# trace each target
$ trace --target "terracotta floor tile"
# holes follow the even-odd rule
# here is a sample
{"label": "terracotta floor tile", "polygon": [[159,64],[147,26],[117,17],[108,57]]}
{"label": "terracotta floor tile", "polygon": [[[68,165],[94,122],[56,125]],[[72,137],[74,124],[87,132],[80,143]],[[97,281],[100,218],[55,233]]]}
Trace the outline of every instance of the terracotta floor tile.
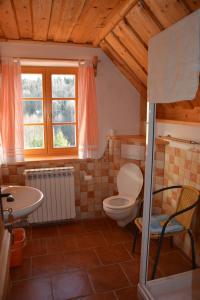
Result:
{"label": "terracotta floor tile", "polygon": [[85,250],[81,250],[65,253],[64,254],[64,259],[63,263],[67,271],[68,270],[76,270],[81,268],[82,269],[88,269],[99,266],[100,264],[99,260],[95,253],[92,249],[87,249]]}
{"label": "terracotta floor tile", "polygon": [[119,266],[120,265],[112,265],[110,266],[106,266],[93,269],[89,271],[89,274],[96,292],[102,293],[100,292],[110,291],[114,289],[118,289],[129,286],[129,283],[126,277],[123,272]]}
{"label": "terracotta floor tile", "polygon": [[91,295],[86,297],[76,298],[76,300],[116,300],[116,298],[113,292],[109,292],[101,294],[97,294]]}
{"label": "terracotta floor tile", "polygon": [[61,254],[58,255],[54,254],[50,254],[48,255],[33,257],[32,260],[32,275],[34,276],[38,276],[49,275],[55,273],[63,272],[65,270],[63,262],[64,258],[65,257]]}
{"label": "terracotta floor tile", "polygon": [[90,232],[85,235],[81,235],[76,237],[78,245],[79,248],[81,249],[95,247],[102,246],[106,246],[106,242],[104,237],[102,233],[97,231],[98,232]]}
{"label": "terracotta floor tile", "polygon": [[191,262],[190,264],[189,259],[187,260],[179,251],[175,251],[172,253],[168,253],[161,255],[159,263],[159,265],[158,265],[161,271],[167,276],[187,271],[192,269]]}
{"label": "terracotta floor tile", "polygon": [[140,249],[141,246],[139,242],[138,244],[137,242],[134,254],[132,251],[133,241],[127,241],[129,242],[124,242],[123,244],[125,248],[131,256],[140,256],[141,251],[141,247]]}
{"label": "terracotta floor tile", "polygon": [[[121,266],[124,271],[128,277],[130,282],[134,285],[138,285],[137,284],[139,280],[140,262],[140,257],[138,256],[136,257],[132,257],[134,258],[130,261],[120,263]],[[148,276],[149,280],[150,280],[152,273],[153,266],[153,262],[151,258],[149,260]],[[157,271],[156,278],[159,278],[163,276],[164,275],[160,272],[160,268],[158,267]]]}
{"label": "terracotta floor tile", "polygon": [[75,235],[86,234],[87,232],[82,222],[81,221],[79,222],[72,222],[64,224],[61,224],[58,226],[59,234],[64,235],[68,234],[73,235]]}
{"label": "terracotta floor tile", "polygon": [[[161,255],[165,253],[167,253],[172,252],[177,250],[177,247],[174,245],[172,248],[171,246],[169,238],[165,238],[164,237],[163,242],[161,250]],[[150,244],[150,256],[153,258],[155,258],[156,252],[157,254],[158,244],[158,240],[151,239]]]}
{"label": "terracotta floor tile", "polygon": [[26,234],[26,238],[29,239],[33,238],[32,237],[32,227],[30,226],[26,227],[25,228]]}
{"label": "terracotta floor tile", "polygon": [[102,231],[109,230],[109,225],[106,218],[101,218],[99,219],[84,220],[83,223],[83,224],[85,228],[88,232],[95,231]]}
{"label": "terracotta floor tile", "polygon": [[51,287],[50,280],[47,278],[42,278],[38,279],[35,279],[23,281],[18,282],[17,284],[13,286],[10,294],[8,299],[11,300],[53,300],[52,290]]}
{"label": "terracotta floor tile", "polygon": [[50,254],[58,253],[63,252],[71,251],[76,250],[78,249],[77,244],[76,237],[72,235],[63,235],[63,236],[48,238],[46,240],[47,253]]}
{"label": "terracotta floor tile", "polygon": [[137,286],[133,287],[131,287],[123,289],[116,291],[116,292],[118,299],[119,300],[139,300],[139,298],[137,294]]}
{"label": "terracotta floor tile", "polygon": [[46,243],[44,239],[36,239],[32,240],[28,240],[23,252],[24,256],[28,258],[34,256],[43,255],[47,254]]}
{"label": "terracotta floor tile", "polygon": [[86,272],[80,271],[76,272],[67,273],[55,276],[52,279],[53,292],[54,300],[64,300],[82,296],[85,296],[90,294],[93,292]]}
{"label": "terracotta floor tile", "polygon": [[139,259],[135,259],[127,262],[120,263],[121,266],[128,277],[130,282],[134,285],[138,285],[137,284],[139,280],[139,275],[140,261]]}
{"label": "terracotta floor tile", "polygon": [[[139,236],[137,240],[135,251],[136,252],[132,253],[133,240],[128,242],[125,242],[124,245],[128,252],[133,256],[137,256],[141,254],[141,236]],[[171,247],[169,240],[170,239],[165,238],[163,241],[163,247],[162,245],[161,255],[164,253],[172,252],[177,250],[177,247],[175,246]],[[150,242],[150,255],[153,259],[154,258],[157,252],[157,250],[158,240],[151,239]]]}
{"label": "terracotta floor tile", "polygon": [[18,267],[12,268],[10,269],[10,273],[12,281],[22,280],[23,279],[27,279],[31,278],[32,273],[31,272],[31,259],[24,258],[22,265]]}
{"label": "terracotta floor tile", "polygon": [[119,228],[119,226],[116,221],[111,219],[112,218],[106,217],[106,221],[110,228],[110,229],[114,229]]}
{"label": "terracotta floor tile", "polygon": [[121,262],[125,261],[130,260],[131,257],[130,256],[122,244],[117,244],[113,246],[100,247],[96,248],[95,251],[103,264],[109,264]]}
{"label": "terracotta floor tile", "polygon": [[54,237],[58,235],[58,229],[56,225],[53,226],[49,225],[50,226],[45,226],[33,227],[32,230],[32,239],[45,238],[50,237]]}
{"label": "terracotta floor tile", "polygon": [[104,238],[105,236],[106,241],[108,244],[109,245],[120,244],[118,243],[132,241],[132,236],[130,232],[125,229],[121,228],[117,228],[119,229],[110,230],[103,232]]}

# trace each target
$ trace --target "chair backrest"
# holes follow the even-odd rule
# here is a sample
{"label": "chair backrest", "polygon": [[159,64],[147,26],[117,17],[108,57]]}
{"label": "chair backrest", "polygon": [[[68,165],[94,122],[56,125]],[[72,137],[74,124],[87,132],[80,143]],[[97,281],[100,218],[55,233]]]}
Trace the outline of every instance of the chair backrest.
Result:
{"label": "chair backrest", "polygon": [[[200,192],[196,189],[190,186],[182,186],[182,187],[178,201],[177,210],[177,212],[181,210],[185,209],[193,205],[197,202],[198,198],[200,201]],[[180,215],[176,216],[177,221],[180,222],[187,230],[190,226],[192,221],[192,219],[195,209],[195,205],[193,208]]]}

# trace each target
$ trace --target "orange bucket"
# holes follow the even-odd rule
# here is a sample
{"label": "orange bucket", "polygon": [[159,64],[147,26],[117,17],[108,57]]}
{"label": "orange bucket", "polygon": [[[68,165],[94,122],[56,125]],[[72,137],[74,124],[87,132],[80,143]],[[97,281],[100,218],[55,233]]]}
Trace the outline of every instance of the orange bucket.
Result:
{"label": "orange bucket", "polygon": [[22,265],[23,255],[23,249],[25,245],[26,239],[26,233],[24,229],[22,228],[15,228],[17,229],[13,229],[12,234],[11,255],[10,267],[16,267]]}

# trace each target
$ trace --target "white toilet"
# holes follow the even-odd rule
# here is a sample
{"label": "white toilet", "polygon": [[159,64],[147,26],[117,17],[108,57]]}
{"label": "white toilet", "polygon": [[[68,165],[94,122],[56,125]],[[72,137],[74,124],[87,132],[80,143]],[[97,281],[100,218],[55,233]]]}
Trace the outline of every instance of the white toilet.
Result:
{"label": "white toilet", "polygon": [[137,198],[139,195],[143,185],[143,175],[140,168],[136,165],[132,163],[128,163],[123,165],[120,170],[117,176],[117,181],[118,195],[112,196],[107,198],[103,200],[103,208],[107,216],[114,220],[116,220],[119,226],[124,227],[136,217],[137,210],[138,204]]}

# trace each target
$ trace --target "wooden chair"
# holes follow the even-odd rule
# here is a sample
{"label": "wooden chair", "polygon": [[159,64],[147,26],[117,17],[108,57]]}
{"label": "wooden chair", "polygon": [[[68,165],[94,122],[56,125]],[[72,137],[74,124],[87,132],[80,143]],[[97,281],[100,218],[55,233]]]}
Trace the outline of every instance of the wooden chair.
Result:
{"label": "wooden chair", "polygon": [[[156,216],[152,215],[151,219],[150,232],[150,238],[155,239],[159,239],[157,252],[154,263],[152,275],[151,279],[154,279],[156,274],[157,266],[159,261],[160,253],[162,247],[163,237],[169,237],[173,244],[173,236],[181,232],[187,232],[189,235],[191,243],[192,255],[192,268],[194,269],[196,268],[195,249],[194,240],[191,228],[190,228],[194,212],[196,206],[200,200],[200,192],[196,189],[189,186],[179,185],[176,186],[171,186],[163,188],[153,192],[153,195],[157,194],[164,191],[176,189],[180,189],[176,212],[170,215],[160,215]],[[135,250],[138,233],[138,231],[142,232],[142,217],[139,217],[134,220],[135,224],[134,229],[133,249],[133,253]]]}

